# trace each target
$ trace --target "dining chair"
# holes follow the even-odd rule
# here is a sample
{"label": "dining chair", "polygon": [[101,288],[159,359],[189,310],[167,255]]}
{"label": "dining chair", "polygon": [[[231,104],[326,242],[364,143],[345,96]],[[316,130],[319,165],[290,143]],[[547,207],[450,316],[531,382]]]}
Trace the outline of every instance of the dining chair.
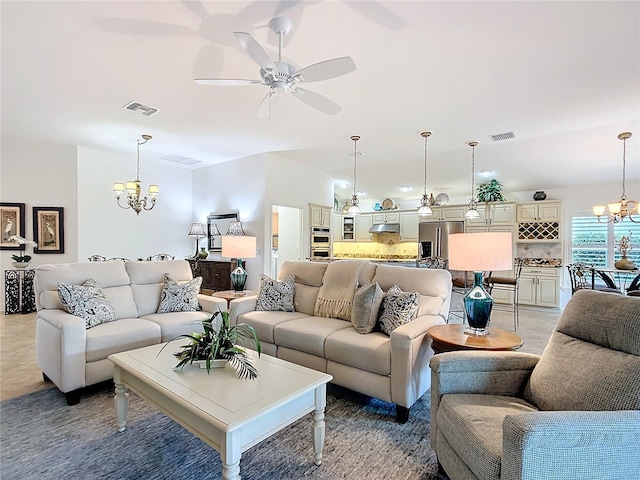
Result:
{"label": "dining chair", "polygon": [[88,259],[89,262],[104,262],[107,260],[106,257],[99,255],[91,255]]}
{"label": "dining chair", "polygon": [[165,261],[174,260],[175,256],[168,254],[161,253],[159,254],[152,255],[148,257],[147,258],[148,261]]}
{"label": "dining chair", "polygon": [[597,270],[591,265],[581,262],[578,262],[567,265],[567,267],[571,283],[572,293],[572,297],[578,290],[588,289],[616,293],[621,293],[619,289],[616,288],[614,283],[612,288],[608,286],[597,286],[595,283],[595,273]]}
{"label": "dining chair", "polygon": [[629,296],[635,296],[640,297],[640,274],[638,274],[631,282],[629,286],[626,290],[626,294]]}

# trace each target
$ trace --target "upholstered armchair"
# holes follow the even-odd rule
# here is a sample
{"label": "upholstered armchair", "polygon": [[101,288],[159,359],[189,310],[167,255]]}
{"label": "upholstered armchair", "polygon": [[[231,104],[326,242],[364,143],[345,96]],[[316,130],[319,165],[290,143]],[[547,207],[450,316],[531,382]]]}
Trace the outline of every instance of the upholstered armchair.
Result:
{"label": "upholstered armchair", "polygon": [[432,372],[431,399],[431,441],[441,467],[451,479],[497,480],[622,479],[640,478],[640,299],[590,290],[575,291],[541,356],[515,352],[452,352],[435,355],[430,362]]}

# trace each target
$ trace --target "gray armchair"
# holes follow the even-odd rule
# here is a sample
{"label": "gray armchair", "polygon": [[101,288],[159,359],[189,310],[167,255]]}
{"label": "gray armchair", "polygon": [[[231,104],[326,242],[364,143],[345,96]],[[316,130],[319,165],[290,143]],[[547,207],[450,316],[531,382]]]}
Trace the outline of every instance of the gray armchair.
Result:
{"label": "gray armchair", "polygon": [[542,356],[515,352],[451,352],[435,355],[430,362],[432,373],[431,398],[431,441],[440,465],[451,479],[497,480],[622,479],[640,478],[640,299],[590,290],[576,292],[565,309]]}

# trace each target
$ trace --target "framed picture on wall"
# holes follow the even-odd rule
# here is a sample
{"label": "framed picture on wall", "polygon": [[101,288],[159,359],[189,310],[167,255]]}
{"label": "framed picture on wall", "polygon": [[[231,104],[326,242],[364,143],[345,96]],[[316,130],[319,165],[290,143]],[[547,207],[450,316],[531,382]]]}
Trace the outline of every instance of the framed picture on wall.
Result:
{"label": "framed picture on wall", "polygon": [[[227,232],[231,222],[238,220],[239,212],[230,212],[226,213],[211,214],[207,218],[207,227],[208,249],[210,251],[217,252],[221,252],[222,246],[222,237]],[[215,235],[215,231],[214,224],[220,235]],[[214,230],[212,233],[212,227]]]}
{"label": "framed picture on wall", "polygon": [[37,247],[34,248],[34,253],[47,254],[60,254],[64,253],[64,224],[63,207],[33,207],[33,223],[34,239],[37,243]]}
{"label": "framed picture on wall", "polygon": [[8,240],[10,236],[17,235],[26,238],[25,225],[25,203],[10,203],[0,202],[0,250],[19,250],[22,248],[18,243]]}

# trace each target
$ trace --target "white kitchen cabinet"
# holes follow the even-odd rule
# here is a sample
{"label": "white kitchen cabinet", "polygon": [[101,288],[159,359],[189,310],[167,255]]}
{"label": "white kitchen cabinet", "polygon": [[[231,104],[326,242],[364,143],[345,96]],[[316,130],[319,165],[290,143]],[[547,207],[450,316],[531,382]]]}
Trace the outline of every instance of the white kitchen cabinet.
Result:
{"label": "white kitchen cabinet", "polygon": [[560,277],[561,269],[553,267],[523,267],[519,283],[519,304],[524,305],[531,305],[549,307],[559,307],[559,297]]}
{"label": "white kitchen cabinet", "polygon": [[355,241],[355,217],[352,215],[344,215],[342,218],[342,229],[341,227],[342,236],[341,241]]}
{"label": "white kitchen cabinet", "polygon": [[333,212],[331,218],[331,230],[333,241],[341,242],[343,238],[342,233],[342,220],[343,216],[339,213]]}
{"label": "white kitchen cabinet", "polygon": [[397,212],[390,212],[386,213],[378,212],[372,214],[373,224],[386,223],[398,223],[400,219],[400,214]]}
{"label": "white kitchen cabinet", "polygon": [[358,242],[369,242],[373,240],[369,231],[373,223],[373,219],[371,214],[361,214],[356,216],[355,217],[355,240]]}
{"label": "white kitchen cabinet", "polygon": [[419,222],[445,221],[461,221],[465,220],[465,216],[467,209],[465,205],[451,205],[453,206],[431,207],[433,215],[429,216],[419,216]]}
{"label": "white kitchen cabinet", "polygon": [[405,212],[400,214],[399,218],[400,226],[400,239],[403,241],[418,241],[419,232],[418,234],[419,214],[416,212]]}
{"label": "white kitchen cabinet", "polygon": [[519,204],[517,207],[517,222],[553,222],[560,221],[561,213],[561,203],[557,202],[537,202],[535,203]]}
{"label": "white kitchen cabinet", "polygon": [[516,221],[516,214],[515,203],[488,203],[483,206],[482,204],[478,205],[478,212],[480,217],[476,219],[467,219],[467,225],[472,226],[484,225],[487,226],[515,225]]}
{"label": "white kitchen cabinet", "polygon": [[331,225],[331,216],[332,210],[330,207],[326,207],[317,205],[310,205],[310,227],[323,228],[330,229]]}

